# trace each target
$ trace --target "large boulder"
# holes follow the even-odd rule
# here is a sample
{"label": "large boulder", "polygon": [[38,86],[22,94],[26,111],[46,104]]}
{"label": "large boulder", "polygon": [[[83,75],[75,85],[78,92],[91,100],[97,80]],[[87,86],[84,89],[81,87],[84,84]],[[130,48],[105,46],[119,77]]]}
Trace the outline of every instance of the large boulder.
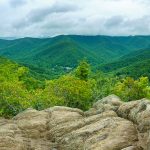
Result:
{"label": "large boulder", "polygon": [[117,112],[120,117],[125,118],[131,121],[136,125],[138,133],[138,137],[139,141],[138,145],[139,145],[143,148],[147,150],[150,150],[150,100],[146,99],[141,99],[143,100],[132,101],[127,103],[123,103],[119,108]]}
{"label": "large boulder", "polygon": [[150,150],[150,101],[146,99],[125,103],[120,100],[120,98],[114,95],[111,95],[98,101],[97,101],[89,111],[84,112],[78,109],[65,107],[56,106],[42,111],[38,111],[30,108],[19,114],[13,118],[9,120],[0,118],[0,150]]}

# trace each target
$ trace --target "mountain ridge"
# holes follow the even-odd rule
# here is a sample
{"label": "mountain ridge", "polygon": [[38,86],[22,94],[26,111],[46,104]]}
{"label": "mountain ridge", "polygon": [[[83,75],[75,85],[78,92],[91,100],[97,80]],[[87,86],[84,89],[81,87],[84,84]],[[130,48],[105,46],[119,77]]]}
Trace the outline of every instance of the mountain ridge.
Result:
{"label": "mountain ridge", "polygon": [[38,68],[46,70],[50,70],[54,68],[61,68],[58,70],[62,70],[62,68],[69,67],[74,68],[83,58],[87,58],[90,64],[95,67],[99,65],[112,63],[121,59],[126,55],[130,54],[134,55],[138,50],[145,49],[150,46],[150,36],[102,36],[96,35],[98,36],[66,35],[61,35],[56,37],[46,38],[25,38],[10,40],[0,40],[0,55],[7,57],[17,62],[34,68]]}
{"label": "mountain ridge", "polygon": [[[149,76],[150,78],[150,69],[149,71],[150,63],[150,48],[147,48],[147,49],[135,51],[130,53],[126,55],[125,55],[116,61],[111,62],[107,64],[102,65],[98,68],[101,70],[105,72],[116,72],[117,75],[125,74],[133,77],[137,78],[144,75],[145,76]],[[139,68],[141,69],[138,69]]]}

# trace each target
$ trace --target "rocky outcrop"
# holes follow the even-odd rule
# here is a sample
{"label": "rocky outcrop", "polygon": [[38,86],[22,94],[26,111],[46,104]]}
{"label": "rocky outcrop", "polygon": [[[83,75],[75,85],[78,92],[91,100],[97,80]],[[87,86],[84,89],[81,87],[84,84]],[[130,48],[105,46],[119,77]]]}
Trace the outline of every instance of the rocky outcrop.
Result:
{"label": "rocky outcrop", "polygon": [[0,150],[150,150],[150,101],[146,99],[125,103],[120,100],[116,95],[112,95],[96,102],[90,110],[86,112],[80,111],[82,110],[72,108],[56,106],[42,111],[38,111],[33,109],[29,109],[19,114],[10,120],[0,118]]}

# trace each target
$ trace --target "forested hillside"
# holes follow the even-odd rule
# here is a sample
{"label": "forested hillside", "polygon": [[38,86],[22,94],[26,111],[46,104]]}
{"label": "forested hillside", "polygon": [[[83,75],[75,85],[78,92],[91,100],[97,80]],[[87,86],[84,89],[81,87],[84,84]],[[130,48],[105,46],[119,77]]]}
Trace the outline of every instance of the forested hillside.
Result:
{"label": "forested hillside", "polygon": [[122,57],[116,61],[100,66],[99,69],[105,72],[110,73],[110,72],[117,75],[122,75],[131,76],[135,78],[137,78],[141,76],[148,76],[150,79],[150,48],[148,48],[144,50],[140,50],[133,52],[129,53],[129,54]]}
{"label": "forested hillside", "polygon": [[86,110],[97,100],[111,94],[115,94],[121,97],[125,101],[129,101],[134,99],[138,99],[146,97],[150,97],[150,86],[149,82],[150,74],[150,48],[149,50],[150,42],[150,36],[144,36],[115,37],[103,36],[79,36],[70,35],[66,36],[59,36],[52,38],[37,39],[35,38],[27,38],[12,40],[0,40],[0,97],[0,115],[2,116],[9,117],[15,115],[28,107],[32,107],[39,110],[47,108],[52,106],[59,105],[75,107]]}
{"label": "forested hillside", "polygon": [[[78,62],[84,58],[86,58],[92,66],[97,66],[100,64],[105,64],[110,62],[115,61],[127,54],[131,53],[131,56],[134,56],[134,51],[148,48],[150,45],[150,36],[134,36],[122,37],[100,36],[87,36],[64,35],[55,37],[41,39],[35,38],[25,38],[13,40],[0,40],[0,55],[10,58],[20,63],[25,65],[33,70],[38,73],[43,72],[47,78],[52,78],[59,75],[71,70],[76,66],[77,66]],[[51,73],[51,77],[49,76]]]}
{"label": "forested hillside", "polygon": [[87,60],[83,60],[79,63],[77,67],[70,72],[60,76],[59,78],[51,80],[46,80],[42,73],[38,74],[32,70],[24,66],[2,57],[0,57],[0,116],[9,117],[13,116],[26,109],[30,107],[40,110],[48,108],[53,106],[60,105],[78,108],[85,110],[89,109],[93,104],[97,100],[106,96],[110,94],[115,94],[121,97],[123,101],[130,101],[134,99],[138,99],[146,97],[150,97],[150,88],[149,81],[148,77],[141,77],[135,80],[134,78],[129,77],[121,78],[115,75],[109,74],[105,74],[99,71],[95,72],[92,72],[91,67]]}

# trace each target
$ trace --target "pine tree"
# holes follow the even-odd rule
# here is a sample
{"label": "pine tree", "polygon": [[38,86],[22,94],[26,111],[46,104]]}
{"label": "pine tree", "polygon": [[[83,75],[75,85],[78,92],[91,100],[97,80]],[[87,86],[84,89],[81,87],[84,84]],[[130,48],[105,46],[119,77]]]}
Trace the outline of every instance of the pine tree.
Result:
{"label": "pine tree", "polygon": [[87,81],[88,77],[90,73],[90,65],[85,58],[84,60],[82,60],[79,64],[79,65],[75,71],[76,78],[77,76],[79,79]]}

